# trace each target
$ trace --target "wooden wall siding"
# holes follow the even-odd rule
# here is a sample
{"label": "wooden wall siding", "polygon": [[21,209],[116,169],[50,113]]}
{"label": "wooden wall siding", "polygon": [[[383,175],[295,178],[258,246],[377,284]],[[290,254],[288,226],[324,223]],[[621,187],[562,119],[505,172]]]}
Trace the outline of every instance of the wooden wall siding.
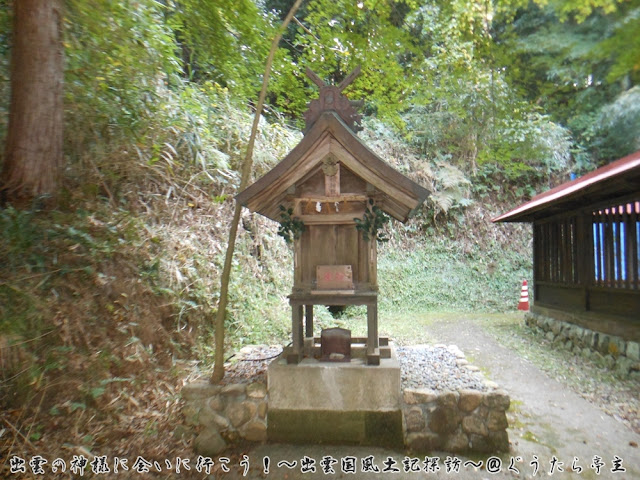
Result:
{"label": "wooden wall siding", "polygon": [[350,170],[341,164],[341,173],[340,184],[341,192],[358,193],[367,194],[367,183],[357,176]]}
{"label": "wooden wall siding", "polygon": [[[300,197],[311,196],[326,196],[325,187],[325,176],[322,168],[322,164],[319,164],[309,172],[295,184],[295,194]],[[367,195],[367,183],[358,177],[343,164],[339,163],[340,175],[340,194],[345,195],[356,194]]]}
{"label": "wooden wall siding", "polygon": [[577,238],[576,217],[571,217],[556,221],[534,225],[535,245],[534,243],[535,252],[534,256],[536,264],[535,266],[536,280],[566,284],[575,284],[579,283],[578,272],[578,245]]}
{"label": "wooden wall siding", "polygon": [[348,214],[352,224],[355,217],[362,217],[366,207],[366,199],[350,201],[344,201],[340,198],[330,198],[324,199],[320,198],[314,199],[312,198],[307,200],[303,199],[299,201],[299,209],[295,211],[301,215],[315,215],[319,216],[336,215],[340,214],[344,215]]}
{"label": "wooden wall siding", "polygon": [[[639,263],[640,253],[638,248],[640,243],[640,201],[600,209],[592,212],[588,221],[584,222],[577,216],[565,217],[551,221],[535,223],[534,228],[534,260],[535,280],[570,285],[593,285],[601,287],[639,290],[640,286]],[[591,231],[581,231],[578,225],[586,222]]]}
{"label": "wooden wall siding", "polygon": [[369,265],[371,253],[367,242],[362,239],[361,233],[356,230],[355,225],[309,225],[305,229],[296,248],[297,258],[300,264],[295,266],[296,273],[294,277],[294,289],[308,291],[315,289],[317,265],[352,265],[353,280],[357,290],[367,289],[372,281]]}
{"label": "wooden wall siding", "polygon": [[549,282],[538,282],[536,289],[539,296],[539,300],[546,305],[569,308],[573,310],[577,309],[579,310],[583,309],[584,300],[581,289],[578,287],[566,285],[560,285]]}
{"label": "wooden wall siding", "polygon": [[596,313],[622,316],[626,316],[635,321],[640,321],[640,296],[637,292],[632,290],[601,288],[596,287],[591,289],[589,295],[590,298],[589,311]]}
{"label": "wooden wall siding", "polygon": [[[626,284],[627,288],[632,288],[635,278],[635,289],[640,289],[640,269],[639,271],[640,255],[640,202],[636,202],[630,204],[623,214],[623,219],[627,232],[631,232],[626,237],[625,249],[629,253],[626,257],[626,265],[627,277]],[[631,233],[635,230],[635,236]],[[630,208],[632,204],[634,208]]]}
{"label": "wooden wall siding", "polygon": [[324,175],[321,168],[318,166],[309,173],[307,177],[300,180],[295,186],[295,193],[297,197],[318,196],[325,196],[325,184]]}

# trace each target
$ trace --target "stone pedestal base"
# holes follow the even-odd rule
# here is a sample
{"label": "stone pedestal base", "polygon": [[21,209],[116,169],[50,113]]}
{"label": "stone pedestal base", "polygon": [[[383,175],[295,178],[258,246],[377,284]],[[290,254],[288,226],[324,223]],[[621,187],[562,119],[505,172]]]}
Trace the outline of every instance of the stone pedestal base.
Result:
{"label": "stone pedestal base", "polygon": [[381,359],[378,366],[366,365],[366,360],[357,358],[345,363],[326,363],[311,359],[303,359],[299,364],[287,364],[286,358],[279,357],[268,367],[269,412],[267,438],[274,442],[351,444],[399,447],[403,446],[401,378],[399,364],[392,348],[390,358]]}

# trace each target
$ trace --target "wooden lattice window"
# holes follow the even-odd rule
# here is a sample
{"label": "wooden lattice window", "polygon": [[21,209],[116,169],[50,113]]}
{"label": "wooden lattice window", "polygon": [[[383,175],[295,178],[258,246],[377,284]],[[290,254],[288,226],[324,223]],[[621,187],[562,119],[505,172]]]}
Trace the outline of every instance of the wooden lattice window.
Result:
{"label": "wooden lattice window", "polygon": [[592,213],[593,249],[594,272],[595,286],[630,289],[640,289],[639,271],[640,253],[638,246],[640,242],[640,200],[597,210]]}

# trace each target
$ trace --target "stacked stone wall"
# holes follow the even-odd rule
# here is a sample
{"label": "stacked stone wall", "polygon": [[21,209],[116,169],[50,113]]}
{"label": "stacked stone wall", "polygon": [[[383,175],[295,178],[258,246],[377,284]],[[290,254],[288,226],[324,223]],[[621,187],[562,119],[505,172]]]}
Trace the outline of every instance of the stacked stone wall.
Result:
{"label": "stacked stone wall", "polygon": [[438,450],[456,453],[471,452],[483,453],[492,452],[505,452],[509,450],[509,443],[507,431],[508,424],[506,414],[510,404],[510,398],[504,390],[497,390],[486,392],[474,390],[462,390],[454,392],[437,392],[425,389],[405,389],[404,394],[403,414],[405,426],[405,443],[408,448],[416,452],[427,452]]}
{"label": "stacked stone wall", "polygon": [[231,384],[224,386],[211,385],[207,382],[201,381],[186,385],[181,392],[186,403],[183,411],[187,425],[197,428],[199,432],[194,443],[194,447],[197,453],[207,456],[213,456],[223,451],[227,446],[241,439],[260,442],[267,440],[267,427],[266,423],[268,406],[267,388],[264,383],[258,382],[247,384]]}
{"label": "stacked stone wall", "polygon": [[[441,450],[457,453],[470,452],[485,453],[509,451],[506,413],[511,400],[506,392],[497,389],[487,392],[472,390],[462,390],[454,392],[437,392],[426,389],[405,389],[403,395],[402,413],[406,447],[415,452],[426,452]],[[204,380],[185,385],[182,394],[185,404],[183,411],[186,424],[198,432],[193,447],[200,455],[213,456],[225,450],[227,446],[241,439],[259,442],[267,441],[267,424],[268,398],[266,385],[260,382],[249,384],[212,385]]]}
{"label": "stacked stone wall", "polygon": [[[434,390],[422,388],[403,388],[398,415],[399,440],[404,442],[408,449],[417,453],[444,451],[455,453],[484,453],[505,452],[509,450],[507,411],[510,405],[510,397],[493,382],[485,380],[480,383],[480,387],[468,386],[452,391]],[[231,384],[220,387],[201,380],[186,385],[181,393],[186,403],[183,410],[188,432],[195,436],[194,449],[199,455],[212,456],[219,454],[229,445],[241,440],[263,442],[268,440],[268,422],[269,398],[267,384],[260,382]],[[447,347],[456,354],[458,367],[475,372],[480,369],[469,364],[460,350],[454,346]]]}
{"label": "stacked stone wall", "polygon": [[632,341],[627,341],[620,337],[607,334],[579,326],[575,324],[558,320],[553,318],[530,312],[525,317],[525,321],[528,326],[540,329],[548,340],[556,345],[591,358],[606,367],[614,371],[622,377],[640,379],[640,343]]}

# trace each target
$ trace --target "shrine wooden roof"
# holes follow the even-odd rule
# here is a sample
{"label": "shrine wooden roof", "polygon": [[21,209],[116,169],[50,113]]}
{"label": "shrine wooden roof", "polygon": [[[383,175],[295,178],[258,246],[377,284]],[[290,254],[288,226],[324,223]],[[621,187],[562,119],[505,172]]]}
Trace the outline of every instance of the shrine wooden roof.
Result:
{"label": "shrine wooden roof", "polygon": [[292,197],[292,188],[322,166],[323,161],[327,155],[333,155],[341,164],[373,187],[380,194],[381,200],[376,202],[384,212],[402,222],[407,220],[410,215],[429,195],[428,191],[393,168],[366,146],[334,111],[324,111],[309,129],[299,144],[279,163],[270,171],[236,196],[236,200],[242,205],[275,221],[280,221],[280,205],[285,205]]}
{"label": "shrine wooden roof", "polygon": [[529,201],[498,217],[494,218],[492,222],[530,222],[558,214],[593,206],[599,206],[611,199],[616,199],[629,195],[640,195],[640,150],[571,181],[566,182],[536,196]]}

